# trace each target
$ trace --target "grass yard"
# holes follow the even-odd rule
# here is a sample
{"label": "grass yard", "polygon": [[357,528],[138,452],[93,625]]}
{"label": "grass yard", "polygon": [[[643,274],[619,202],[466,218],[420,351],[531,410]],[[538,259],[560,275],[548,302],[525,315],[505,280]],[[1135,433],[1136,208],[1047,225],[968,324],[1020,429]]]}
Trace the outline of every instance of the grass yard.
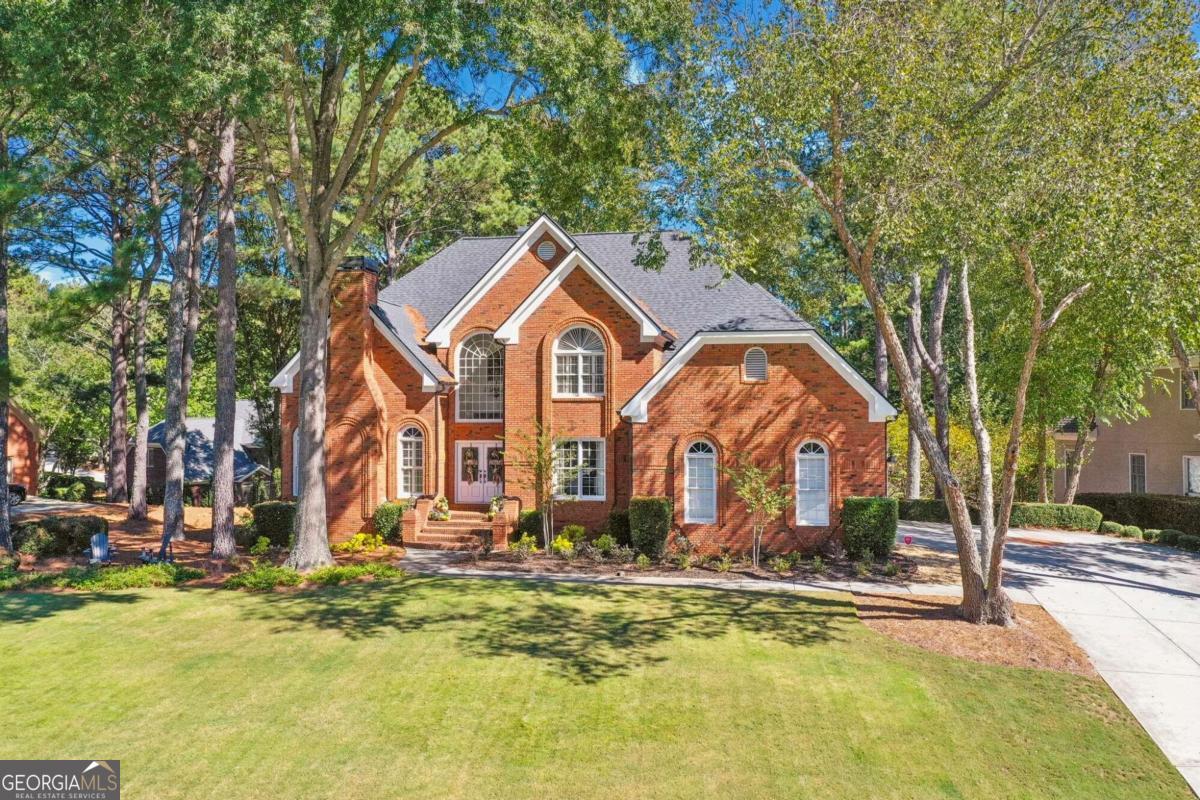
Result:
{"label": "grass yard", "polygon": [[257,594],[208,589],[158,589],[92,594],[7,593],[0,595],[0,758],[120,758],[124,797],[131,798],[742,798],[1188,798],[1184,782],[1102,682],[1060,673],[983,665],[913,649],[865,628],[849,603],[835,596],[794,596],[429,578],[410,578],[315,591]]}

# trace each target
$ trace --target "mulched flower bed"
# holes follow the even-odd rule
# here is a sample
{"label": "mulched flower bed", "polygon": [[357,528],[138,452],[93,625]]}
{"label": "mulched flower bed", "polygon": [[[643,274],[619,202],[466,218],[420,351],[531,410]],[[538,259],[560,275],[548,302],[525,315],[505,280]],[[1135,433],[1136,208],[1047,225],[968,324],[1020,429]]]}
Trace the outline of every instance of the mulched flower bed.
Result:
{"label": "mulched flower bed", "polygon": [[734,580],[753,579],[768,581],[862,580],[902,584],[914,581],[920,569],[914,560],[895,552],[887,564],[873,564],[869,568],[845,558],[825,557],[822,570],[815,569],[812,558],[806,558],[785,572],[768,568],[769,558],[761,558],[758,570],[747,560],[734,560],[727,570],[719,569],[719,558],[692,556],[693,565],[686,569],[680,568],[674,555],[643,568],[634,563],[599,562],[585,557],[566,558],[540,553],[523,557],[512,551],[496,551],[484,554],[462,554],[461,566],[476,569],[512,572],[572,574],[597,576],[602,575],[660,577],[685,577]]}

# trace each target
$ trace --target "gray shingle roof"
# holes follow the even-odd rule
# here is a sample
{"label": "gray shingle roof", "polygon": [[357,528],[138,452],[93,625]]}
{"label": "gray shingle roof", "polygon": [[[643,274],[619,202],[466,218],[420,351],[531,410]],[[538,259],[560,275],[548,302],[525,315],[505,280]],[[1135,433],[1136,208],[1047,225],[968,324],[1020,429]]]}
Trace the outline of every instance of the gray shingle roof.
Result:
{"label": "gray shingle roof", "polygon": [[[661,271],[646,271],[635,262],[639,247],[631,233],[596,233],[572,235],[578,247],[619,285],[675,334],[680,344],[699,331],[754,331],[807,330],[813,327],[759,285],[749,283],[737,275],[724,279],[719,267],[708,263],[692,270],[689,258],[689,240],[670,233],[660,234],[667,255]],[[404,308],[407,304],[423,316],[426,327],[431,328],[475,285],[519,237],[463,238],[449,245],[411,272],[397,279],[379,293],[379,308],[395,330],[416,337]],[[666,351],[667,359],[675,351]]]}
{"label": "gray shingle roof", "polygon": [[[215,423],[214,417],[187,417],[186,422],[187,434],[184,461],[185,472],[184,483],[207,483],[211,481],[213,471],[214,449],[213,439]],[[235,413],[234,456],[234,480],[240,483],[262,468],[246,453],[244,448],[257,446],[257,435],[254,429],[255,412],[253,402],[249,400],[237,400]],[[148,433],[148,442],[163,447],[165,429],[165,420],[151,427]]]}

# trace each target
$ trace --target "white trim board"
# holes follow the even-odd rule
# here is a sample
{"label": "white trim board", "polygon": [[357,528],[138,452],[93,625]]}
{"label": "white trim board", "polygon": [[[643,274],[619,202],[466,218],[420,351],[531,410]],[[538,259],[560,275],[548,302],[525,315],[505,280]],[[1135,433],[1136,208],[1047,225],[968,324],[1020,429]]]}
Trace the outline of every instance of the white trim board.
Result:
{"label": "white trim board", "polygon": [[822,338],[814,330],[794,331],[700,332],[691,337],[675,356],[646,383],[620,410],[620,414],[635,423],[645,423],[648,418],[648,404],[682,369],[691,358],[704,346],[710,344],[773,344],[794,343],[807,344],[867,401],[870,422],[884,422],[898,415],[899,411]]}
{"label": "white trim board", "polygon": [[271,381],[269,386],[278,389],[284,394],[289,394],[293,392],[293,383],[295,376],[299,370],[299,366],[300,352],[298,351]]}
{"label": "white trim board", "polygon": [[603,289],[632,317],[639,322],[641,342],[651,342],[666,334],[653,318],[624,291],[597,265],[582,251],[574,249],[540,283],[496,330],[495,339],[505,344],[518,344],[521,325],[536,311],[576,268],[582,269],[598,285]]}
{"label": "white trim board", "polygon": [[425,337],[425,341],[438,347],[449,347],[451,333],[471,308],[490,292],[503,276],[531,246],[536,241],[546,234],[550,234],[564,250],[569,251],[577,247],[567,232],[547,215],[543,214],[521,235],[484,275],[433,327]]}
{"label": "white trim board", "polygon": [[440,383],[437,377],[416,353],[401,340],[382,320],[378,312],[373,307],[369,312],[375,327],[384,337],[422,377],[422,390],[426,392],[433,392],[437,390]]}

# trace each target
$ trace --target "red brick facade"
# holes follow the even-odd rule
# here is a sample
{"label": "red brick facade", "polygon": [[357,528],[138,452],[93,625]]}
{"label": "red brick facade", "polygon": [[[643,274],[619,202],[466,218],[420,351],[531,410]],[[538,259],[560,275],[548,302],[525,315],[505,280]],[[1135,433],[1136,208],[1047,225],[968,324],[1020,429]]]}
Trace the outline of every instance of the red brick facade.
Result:
{"label": "red brick facade", "polygon": [[8,482],[24,486],[30,495],[36,494],[38,477],[40,466],[40,451],[37,433],[29,419],[10,402],[8,414],[8,426],[7,455],[10,472]]}
{"label": "red brick facade", "polygon": [[[621,408],[663,366],[665,338],[643,343],[637,321],[582,269],[575,269],[521,325],[519,341],[505,347],[503,422],[457,421],[453,387],[439,395],[422,389],[422,377],[374,325],[369,309],[376,296],[375,275],[367,271],[340,271],[335,278],[329,361],[327,475],[330,538],[339,542],[368,527],[374,506],[398,495],[398,432],[414,424],[425,434],[424,493],[446,495],[454,508],[482,508],[456,499],[456,441],[514,441],[532,436],[539,421],[557,437],[602,439],[605,444],[605,499],[564,502],[556,513],[557,524],[579,522],[592,529],[603,527],[612,508],[626,508],[632,495],[668,495],[683,509],[682,458],[688,444],[703,437],[718,447],[720,463],[731,464],[734,453],[746,453],[759,464],[779,463],[790,483],[796,446],[809,439],[820,440],[830,449],[830,527],[793,529],[791,516],[767,537],[772,550],[816,546],[835,530],[842,497],[883,493],[885,485],[885,422],[868,422],[867,400],[805,344],[766,345],[770,367],[766,383],[747,384],[740,378],[745,345],[705,345],[650,403],[648,422],[635,424],[621,417]],[[436,349],[436,358],[454,375],[459,344],[476,332],[494,332],[557,265],[563,249],[547,262],[538,258],[535,243],[452,330],[449,347]],[[598,332],[605,345],[605,392],[597,398],[556,398],[553,391],[554,343],[560,334],[578,324]],[[748,548],[750,529],[723,477],[719,482],[718,523],[711,525],[682,524],[682,530],[705,550]],[[292,433],[297,423],[298,385],[283,395],[283,470],[285,495],[292,493]],[[506,462],[505,493],[530,508],[533,498],[514,464]],[[422,335],[437,320],[413,320]]]}

